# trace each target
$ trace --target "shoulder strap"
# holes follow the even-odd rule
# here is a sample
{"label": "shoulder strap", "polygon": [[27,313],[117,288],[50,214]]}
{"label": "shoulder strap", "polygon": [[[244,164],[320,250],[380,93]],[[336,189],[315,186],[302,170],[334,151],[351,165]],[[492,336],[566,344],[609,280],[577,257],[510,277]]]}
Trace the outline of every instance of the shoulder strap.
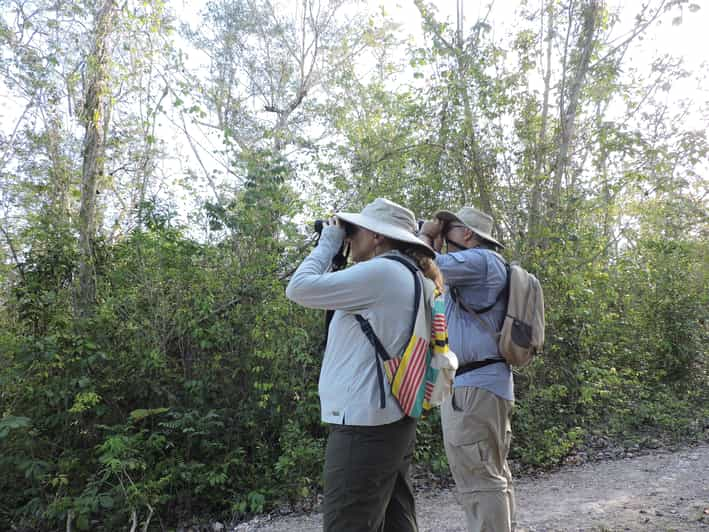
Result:
{"label": "shoulder strap", "polygon": [[354,316],[358,322],[362,330],[367,338],[373,346],[378,355],[385,361],[390,360],[391,357],[377,336],[368,320],[359,314],[355,314]]}
{"label": "shoulder strap", "polygon": [[[359,314],[354,315],[361,328],[367,338],[373,346],[377,355],[384,363],[392,358],[377,336],[368,320]],[[413,334],[420,303],[421,285],[417,275],[418,269],[405,259],[392,255],[386,255],[381,258],[386,258],[400,263],[407,267],[414,277],[415,294],[413,319],[409,336],[410,338]],[[380,407],[385,408],[385,399],[384,382],[381,364],[376,363],[380,395]]]}
{"label": "shoulder strap", "polygon": [[[383,361],[387,361],[391,358],[379,339],[374,332],[368,320],[367,320],[359,314],[355,314],[354,316],[358,322],[363,332],[375,349],[376,355],[380,357]],[[383,374],[381,364],[377,363],[376,365],[377,371],[377,378],[379,386],[380,404],[380,408],[385,408],[385,395]]]}
{"label": "shoulder strap", "polygon": [[[414,294],[414,306],[413,317],[409,334],[410,338],[413,334],[420,304],[420,298],[422,290],[421,283],[418,277],[417,273],[419,269],[407,260],[401,257],[393,255],[384,255],[382,258],[393,260],[405,266],[413,274],[415,287]],[[355,316],[363,331],[374,347],[377,352],[383,360],[388,360],[392,358],[387,352],[368,321],[358,313]]]}
{"label": "shoulder strap", "polygon": [[382,258],[393,260],[405,266],[412,274],[414,278],[414,302],[413,317],[408,337],[413,336],[417,316],[419,309],[422,289],[421,282],[417,274],[420,270],[409,261],[401,257],[394,255],[384,255]]}
{"label": "shoulder strap", "polygon": [[478,319],[482,326],[492,335],[495,340],[497,340],[497,331],[494,331],[490,325],[482,319],[480,315],[482,312],[473,309],[465,303],[459,298],[453,298],[454,300],[464,311]]}
{"label": "shoulder strap", "polygon": [[491,326],[481,318],[480,314],[486,313],[490,310],[502,299],[504,295],[509,293],[509,289],[511,277],[510,266],[508,262],[498,253],[490,250],[490,252],[503,262],[506,272],[506,279],[505,284],[498,294],[495,300],[492,304],[480,309],[474,309],[462,301],[457,287],[452,287],[450,292],[452,300],[469,314],[476,317],[486,331],[491,334],[494,340],[497,341],[499,335],[498,331],[493,330]]}
{"label": "shoulder strap", "polygon": [[457,287],[451,287],[450,294],[453,302],[459,304],[465,311],[478,317],[483,314],[489,311],[509,292],[510,278],[510,266],[503,256],[496,252],[491,250],[487,250],[491,253],[504,264],[506,272],[506,282],[502,289],[499,291],[495,300],[492,304],[478,309],[473,309],[462,301]]}

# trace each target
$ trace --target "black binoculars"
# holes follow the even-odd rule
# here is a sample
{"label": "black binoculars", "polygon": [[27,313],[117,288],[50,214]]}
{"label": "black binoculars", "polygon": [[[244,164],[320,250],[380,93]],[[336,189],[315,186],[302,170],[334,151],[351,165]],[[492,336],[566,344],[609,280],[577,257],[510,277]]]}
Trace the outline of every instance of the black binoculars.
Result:
{"label": "black binoculars", "polygon": [[[346,266],[349,250],[348,246],[344,242],[333,258],[332,263],[333,272],[339,270]],[[324,220],[319,219],[314,221],[313,228],[315,233],[317,233],[318,237],[316,241],[316,245],[320,238],[323,229],[326,223]],[[353,233],[352,229],[353,225],[342,222],[347,236],[351,236]]]}
{"label": "black binoculars", "polygon": [[[350,237],[354,235],[357,230],[357,226],[346,222],[344,220],[340,220],[340,226],[344,229],[346,237]],[[313,228],[316,233],[320,235],[327,221],[318,219],[314,221]]]}

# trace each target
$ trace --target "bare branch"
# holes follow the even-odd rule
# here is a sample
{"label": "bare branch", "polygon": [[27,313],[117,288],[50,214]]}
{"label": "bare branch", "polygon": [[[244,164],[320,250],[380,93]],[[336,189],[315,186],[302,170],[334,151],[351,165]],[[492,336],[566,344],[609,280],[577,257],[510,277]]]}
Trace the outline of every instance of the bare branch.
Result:
{"label": "bare branch", "polygon": [[19,259],[11,238],[7,231],[0,225],[0,232],[2,232],[5,239],[10,250],[16,267],[24,283],[25,281],[25,274],[23,266]]}

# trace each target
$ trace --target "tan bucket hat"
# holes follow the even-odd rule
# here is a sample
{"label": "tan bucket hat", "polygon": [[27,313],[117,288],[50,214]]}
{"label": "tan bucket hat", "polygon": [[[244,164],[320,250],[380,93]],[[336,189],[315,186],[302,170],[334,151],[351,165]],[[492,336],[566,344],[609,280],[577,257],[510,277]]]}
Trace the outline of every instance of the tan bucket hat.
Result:
{"label": "tan bucket hat", "polygon": [[344,212],[336,213],[337,217],[348,223],[359,226],[394,240],[414,245],[431,257],[435,256],[434,250],[416,236],[417,228],[416,219],[412,211],[398,204],[383,198],[378,198],[365,206],[360,213],[352,213]]}
{"label": "tan bucket hat", "polygon": [[434,217],[447,222],[456,221],[464,225],[470,229],[476,234],[482,238],[504,249],[504,245],[491,236],[494,221],[491,216],[473,207],[462,207],[456,214],[446,210],[442,210],[435,213]]}

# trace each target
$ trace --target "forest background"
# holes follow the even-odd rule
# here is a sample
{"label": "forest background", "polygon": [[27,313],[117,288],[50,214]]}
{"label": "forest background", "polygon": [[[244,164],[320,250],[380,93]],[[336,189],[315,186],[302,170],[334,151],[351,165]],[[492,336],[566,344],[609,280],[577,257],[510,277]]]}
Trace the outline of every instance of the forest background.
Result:
{"label": "forest background", "polygon": [[[546,292],[547,338],[544,354],[517,375],[512,458],[523,467],[550,467],[591,442],[613,441],[640,446],[706,438],[709,425],[709,226],[706,212],[709,168],[707,68],[669,53],[709,8],[686,0],[651,0],[615,6],[600,0],[539,0],[514,3],[402,2],[419,32],[415,39],[385,10],[352,0],[212,0],[197,4],[152,0],[0,0],[0,89],[2,93],[0,156],[0,525],[3,530],[164,530],[199,519],[235,520],[279,505],[312,499],[319,490],[325,429],[319,420],[317,380],[324,338],[323,314],[294,306],[283,297],[288,277],[313,244],[312,221],[339,210],[356,210],[379,195],[405,204],[423,218],[440,208],[472,204],[494,215],[507,258],[520,261],[540,278]],[[435,410],[419,424],[416,466],[444,475],[447,468]],[[704,25],[688,47],[707,50]],[[653,53],[646,44],[659,28],[668,28]]]}

